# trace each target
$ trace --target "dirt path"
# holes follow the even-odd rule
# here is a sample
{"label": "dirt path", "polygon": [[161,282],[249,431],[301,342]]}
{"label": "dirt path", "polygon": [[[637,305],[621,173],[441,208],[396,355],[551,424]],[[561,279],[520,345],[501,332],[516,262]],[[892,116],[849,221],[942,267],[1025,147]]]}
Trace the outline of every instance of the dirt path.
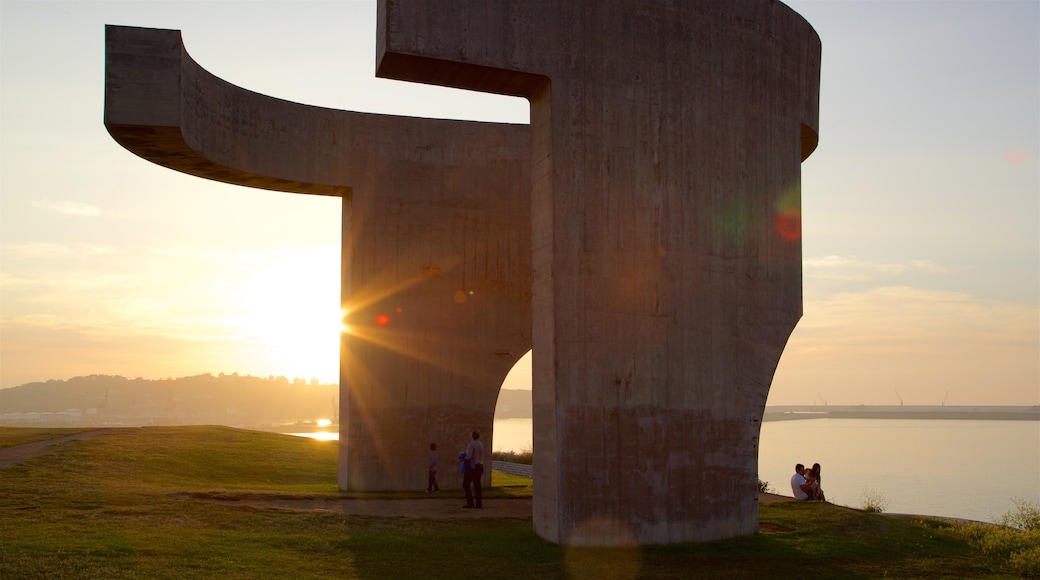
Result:
{"label": "dirt path", "polygon": [[[483,510],[461,508],[464,500],[460,498],[399,499],[362,499],[348,498],[342,499],[331,498],[327,499],[276,499],[272,500],[256,499],[231,500],[225,499],[206,499],[232,505],[243,505],[263,509],[276,509],[292,511],[319,511],[351,515],[432,519],[468,519],[490,517],[527,519],[532,518],[533,502],[532,498],[518,498],[485,500]],[[792,498],[771,494],[759,494],[759,503],[796,501]]]}
{"label": "dirt path", "polygon": [[456,519],[507,518],[528,519],[532,518],[533,502],[532,498],[517,498],[485,500],[483,509],[467,509],[462,507],[465,501],[461,498],[401,499],[352,499],[329,499],[227,500],[209,500],[234,505],[245,505],[262,509],[275,509],[291,511],[317,511],[351,515],[382,517],[397,517],[423,519]]}
{"label": "dirt path", "polygon": [[0,469],[22,461],[40,456],[63,448],[75,441],[97,437],[108,433],[112,429],[103,429],[83,432],[60,438],[33,442],[0,449]]}

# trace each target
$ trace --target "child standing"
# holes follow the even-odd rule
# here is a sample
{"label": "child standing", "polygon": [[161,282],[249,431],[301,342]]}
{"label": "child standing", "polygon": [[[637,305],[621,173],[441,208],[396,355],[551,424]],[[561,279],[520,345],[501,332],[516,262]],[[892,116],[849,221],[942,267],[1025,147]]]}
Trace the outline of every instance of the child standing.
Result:
{"label": "child standing", "polygon": [[436,443],[431,443],[428,464],[428,472],[429,476],[428,481],[428,487],[427,492],[439,492],[439,487],[436,479],[438,458],[437,447]]}

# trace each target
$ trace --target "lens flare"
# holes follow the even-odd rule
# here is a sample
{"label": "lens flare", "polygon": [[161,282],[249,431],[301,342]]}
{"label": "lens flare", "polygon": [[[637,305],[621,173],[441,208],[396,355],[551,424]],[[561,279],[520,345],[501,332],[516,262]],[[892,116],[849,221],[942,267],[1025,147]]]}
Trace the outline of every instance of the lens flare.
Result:
{"label": "lens flare", "polygon": [[801,239],[801,215],[799,210],[788,210],[778,214],[774,217],[774,228],[778,235],[785,240],[792,241]]}
{"label": "lens flare", "polygon": [[379,314],[375,319],[375,324],[379,326],[387,326],[390,322],[390,317],[385,314]]}
{"label": "lens flare", "polygon": [[1028,156],[1025,152],[1017,150],[1009,150],[1005,152],[1005,159],[1009,164],[1014,165],[1020,165],[1024,164],[1028,160]]}
{"label": "lens flare", "polygon": [[751,220],[751,212],[743,200],[735,199],[716,215],[715,226],[729,244],[740,244],[746,241]]}
{"label": "lens flare", "polygon": [[800,187],[796,185],[785,190],[777,200],[775,205],[776,211],[773,222],[776,233],[783,239],[789,241],[795,241],[801,239],[801,210]]}

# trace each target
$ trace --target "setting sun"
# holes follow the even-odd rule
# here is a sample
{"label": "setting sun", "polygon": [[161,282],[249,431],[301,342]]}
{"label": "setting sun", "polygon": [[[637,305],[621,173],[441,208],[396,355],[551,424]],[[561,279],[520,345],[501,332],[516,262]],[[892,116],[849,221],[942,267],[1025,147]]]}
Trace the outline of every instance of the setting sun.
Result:
{"label": "setting sun", "polygon": [[290,377],[315,378],[324,383],[338,383],[339,346],[340,334],[346,331],[345,314],[339,303],[339,248],[310,248],[281,251],[268,256],[266,264],[243,283],[238,290],[243,297],[241,317],[229,321],[239,331],[244,342],[254,344],[263,360],[254,362],[267,369],[268,373]]}

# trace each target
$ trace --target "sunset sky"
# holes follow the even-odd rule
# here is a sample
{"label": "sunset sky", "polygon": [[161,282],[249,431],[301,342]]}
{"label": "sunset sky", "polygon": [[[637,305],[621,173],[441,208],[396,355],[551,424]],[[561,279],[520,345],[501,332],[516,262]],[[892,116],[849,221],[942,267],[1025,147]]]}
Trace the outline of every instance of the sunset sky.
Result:
{"label": "sunset sky", "polygon": [[[149,164],[116,145],[103,126],[104,24],[180,29],[190,55],[212,73],[246,89],[297,102],[358,111],[524,123],[529,119],[527,101],[375,79],[375,2],[0,2],[0,387],[98,373],[153,379],[219,372],[337,381],[339,316],[340,200],[263,191],[205,181]],[[771,389],[769,404],[1040,404],[1040,1],[888,2],[787,1],[814,26],[823,43],[819,148],[803,165],[804,316],[787,347]],[[519,367],[505,387],[530,387]]]}

